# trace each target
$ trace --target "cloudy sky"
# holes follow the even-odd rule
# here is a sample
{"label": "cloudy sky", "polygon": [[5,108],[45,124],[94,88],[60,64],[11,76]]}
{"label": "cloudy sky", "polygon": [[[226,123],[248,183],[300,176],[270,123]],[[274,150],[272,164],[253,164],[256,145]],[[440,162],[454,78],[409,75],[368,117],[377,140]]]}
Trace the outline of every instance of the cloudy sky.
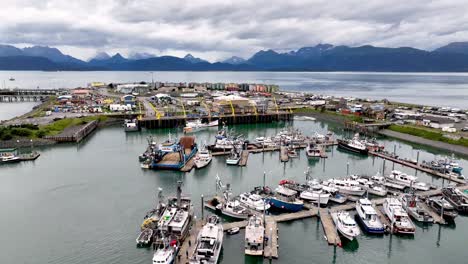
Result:
{"label": "cloudy sky", "polygon": [[111,54],[117,52],[127,55],[137,52],[144,52],[160,55],[166,54],[180,56],[190,53],[213,61],[237,55],[247,58],[260,49],[284,51],[321,43],[342,44],[354,46],[368,44],[391,47],[410,46],[429,50],[456,41],[468,41],[468,4],[466,0],[381,0],[340,0],[289,0],[285,1],[265,0],[212,0],[170,1],[140,0],[81,0],[77,1],[41,0],[2,0],[0,31],[0,43],[18,46],[45,45],[57,47],[64,52],[83,59],[88,59],[99,51],[106,51]]}

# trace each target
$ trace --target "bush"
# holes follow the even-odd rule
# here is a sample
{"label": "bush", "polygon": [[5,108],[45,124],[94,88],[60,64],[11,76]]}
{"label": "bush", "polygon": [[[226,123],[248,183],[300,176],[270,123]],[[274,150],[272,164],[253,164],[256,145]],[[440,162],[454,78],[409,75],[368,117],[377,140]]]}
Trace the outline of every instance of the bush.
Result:
{"label": "bush", "polygon": [[44,130],[39,130],[35,133],[36,135],[36,137],[41,138],[42,138],[47,135],[47,132]]}
{"label": "bush", "polygon": [[1,140],[11,140],[13,137],[10,133],[9,131],[6,131],[2,133],[0,137]]}
{"label": "bush", "polygon": [[22,128],[18,127],[17,129],[16,127],[11,129],[11,135],[13,135],[21,137],[28,137],[32,135],[32,131],[26,128]]}

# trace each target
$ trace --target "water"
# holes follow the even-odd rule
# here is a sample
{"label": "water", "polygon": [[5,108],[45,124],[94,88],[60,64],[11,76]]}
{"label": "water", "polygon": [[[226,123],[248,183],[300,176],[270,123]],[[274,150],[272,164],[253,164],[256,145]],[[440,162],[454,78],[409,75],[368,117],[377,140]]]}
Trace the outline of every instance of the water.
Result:
{"label": "water", "polygon": [[[352,96],[361,98],[386,99],[399,102],[466,108],[466,98],[468,98],[468,73],[377,73],[355,72],[190,72],[178,71],[176,72],[154,72],[153,76],[155,81],[184,82],[227,82],[270,83],[280,85],[282,90],[306,91],[322,94],[341,96]],[[107,82],[129,82],[144,81],[151,82],[152,74],[148,72],[114,72],[110,71],[102,72],[50,72],[28,71],[0,71],[0,81],[4,86],[26,88],[63,88],[86,87],[88,83],[96,81]],[[12,76],[17,80],[7,81]]]}
{"label": "water", "polygon": [[[121,127],[110,127],[98,131],[80,145],[61,145],[42,149],[40,158],[34,162],[7,165],[0,168],[0,206],[2,213],[0,220],[0,263],[151,263],[152,250],[135,248],[135,240],[144,215],[154,205],[158,187],[162,187],[166,195],[174,194],[177,180],[184,180],[183,190],[192,196],[196,209],[196,214],[200,216],[200,194],[209,195],[215,193],[215,177],[217,173],[224,183],[231,182],[234,194],[246,191],[263,184],[263,171],[267,171],[267,185],[274,186],[282,179],[303,180],[306,167],[310,166],[313,176],[318,178],[341,177],[346,174],[346,163],[350,162],[350,173],[362,173],[373,174],[382,169],[382,160],[359,156],[340,151],[335,148],[330,150],[328,159],[314,162],[306,159],[303,150],[299,158],[287,163],[279,162],[278,153],[251,154],[246,167],[228,167],[223,157],[215,157],[207,168],[184,174],[179,172],[142,170],[139,166],[137,156],[146,148],[146,138],[150,133],[163,141],[169,131],[180,135],[182,131],[168,130],[141,131],[141,133],[125,134]],[[468,255],[465,250],[468,221],[467,217],[458,217],[456,221],[456,227],[441,227],[437,225],[418,227],[414,240],[395,236],[375,237],[365,235],[358,238],[358,243],[335,249],[327,245],[323,238],[323,231],[316,219],[308,219],[279,225],[280,259],[272,262],[281,263],[416,263],[432,262],[463,263]],[[238,235],[226,237],[224,245],[222,263],[260,263],[263,259],[243,257],[243,232]],[[435,155],[446,154],[397,141],[385,139],[386,148],[392,150],[396,144],[399,155],[415,159],[419,148],[421,159],[432,159]],[[283,127],[276,124],[236,125],[235,130],[249,138],[275,134]],[[341,128],[334,124],[295,121],[294,125],[310,134],[314,131],[323,133],[330,129],[340,134]],[[213,141],[216,130],[196,133],[198,143]],[[443,181],[418,172],[419,179],[441,186]],[[414,174],[414,170],[395,165],[395,169]],[[460,160],[462,166],[468,169],[468,160]],[[392,166],[391,162],[386,162],[387,172]]]}

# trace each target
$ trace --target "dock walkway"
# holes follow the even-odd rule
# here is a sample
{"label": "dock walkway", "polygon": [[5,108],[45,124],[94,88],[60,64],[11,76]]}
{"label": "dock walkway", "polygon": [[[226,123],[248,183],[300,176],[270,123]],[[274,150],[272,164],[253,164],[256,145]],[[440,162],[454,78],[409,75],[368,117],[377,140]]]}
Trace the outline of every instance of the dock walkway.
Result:
{"label": "dock walkway", "polygon": [[248,160],[249,154],[250,152],[247,150],[242,150],[241,154],[241,158],[239,162],[239,166],[246,166]]}
{"label": "dock walkway", "polygon": [[184,165],[185,166],[181,168],[180,171],[185,172],[190,172],[195,166],[194,157],[193,157]]}
{"label": "dock walkway", "polygon": [[202,227],[203,227],[204,221],[200,220],[198,220],[193,224],[191,229],[189,232],[189,234],[181,246],[177,256],[177,260],[176,263],[181,264],[188,264],[191,257],[192,257],[195,250],[197,236]]}
{"label": "dock walkway", "polygon": [[446,222],[443,217],[442,217],[438,214],[431,208],[426,204],[427,203],[422,202],[418,204],[430,214],[434,221],[434,223],[442,224],[446,224]]}
{"label": "dock walkway", "polygon": [[339,236],[334,223],[328,210],[323,208],[319,208],[320,216],[320,220],[322,224],[328,244],[331,245],[339,245],[341,244],[341,240]]}
{"label": "dock walkway", "polygon": [[267,258],[273,258],[277,259],[278,257],[278,231],[277,222],[275,221],[270,217],[269,216],[266,220],[266,227],[265,229],[266,237],[268,237],[268,240],[264,248],[264,257]]}
{"label": "dock walkway", "polygon": [[286,162],[290,160],[289,159],[287,147],[283,146],[281,146],[280,149],[280,158],[282,162]]}

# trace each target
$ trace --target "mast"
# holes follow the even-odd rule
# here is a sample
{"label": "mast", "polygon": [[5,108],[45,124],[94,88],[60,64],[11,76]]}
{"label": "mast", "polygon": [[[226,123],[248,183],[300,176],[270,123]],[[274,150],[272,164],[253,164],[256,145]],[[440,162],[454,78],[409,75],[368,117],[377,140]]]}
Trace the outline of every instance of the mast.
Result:
{"label": "mast", "polygon": [[181,195],[182,191],[181,189],[182,181],[177,181],[177,208],[180,209],[181,201]]}

